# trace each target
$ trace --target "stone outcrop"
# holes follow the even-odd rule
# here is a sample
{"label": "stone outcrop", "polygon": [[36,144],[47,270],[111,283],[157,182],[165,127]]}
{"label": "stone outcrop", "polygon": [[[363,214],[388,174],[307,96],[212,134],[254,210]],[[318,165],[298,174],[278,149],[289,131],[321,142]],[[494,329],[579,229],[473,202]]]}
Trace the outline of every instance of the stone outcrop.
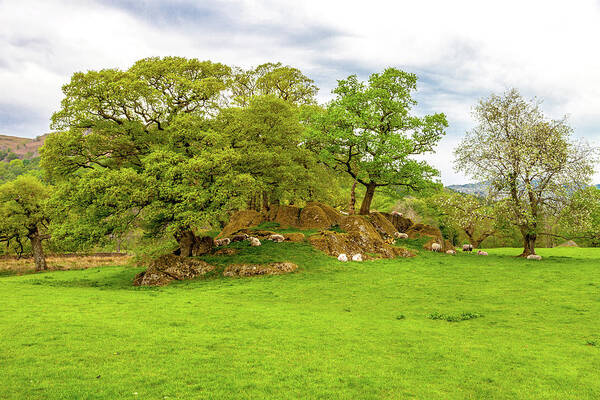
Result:
{"label": "stone outcrop", "polygon": [[382,213],[392,224],[399,232],[406,232],[413,224],[412,220],[409,219],[400,215],[393,214],[387,213]]}
{"label": "stone outcrop", "polygon": [[299,227],[302,229],[326,229],[332,226],[333,224],[323,209],[318,204],[312,203],[313,204],[308,204],[301,210],[299,218]]}
{"label": "stone outcrop", "polygon": [[298,227],[299,223],[300,209],[299,207],[293,206],[280,205],[278,206],[272,206],[269,211],[268,216],[273,219],[268,220],[279,223],[281,228]]}
{"label": "stone outcrop", "polygon": [[133,286],[164,286],[175,280],[184,280],[196,278],[214,270],[216,267],[200,260],[178,256],[170,254],[171,255],[164,255],[151,262],[146,270],[136,275],[133,282]]}
{"label": "stone outcrop", "polygon": [[223,273],[224,276],[233,277],[244,277],[260,275],[280,275],[290,273],[295,271],[299,268],[296,264],[289,262],[275,262],[267,264],[234,264],[226,267]]}
{"label": "stone outcrop", "polygon": [[261,224],[265,220],[265,216],[261,213],[254,210],[243,210],[237,212],[231,216],[229,221],[227,225],[223,228],[222,232],[217,237],[228,237],[234,234],[243,229],[246,229]]}
{"label": "stone outcrop", "polygon": [[371,227],[375,235],[366,235],[361,233],[357,230],[346,233],[342,233],[330,231],[323,231],[309,237],[308,240],[313,246],[329,255],[337,257],[340,254],[362,254],[368,257],[370,253],[384,258],[405,257],[410,257],[415,255],[403,248],[390,245],[384,242]]}
{"label": "stone outcrop", "polygon": [[369,220],[372,224],[376,230],[381,236],[384,239],[395,238],[395,235],[398,231],[388,218],[384,214],[377,212],[372,212],[369,216]]}

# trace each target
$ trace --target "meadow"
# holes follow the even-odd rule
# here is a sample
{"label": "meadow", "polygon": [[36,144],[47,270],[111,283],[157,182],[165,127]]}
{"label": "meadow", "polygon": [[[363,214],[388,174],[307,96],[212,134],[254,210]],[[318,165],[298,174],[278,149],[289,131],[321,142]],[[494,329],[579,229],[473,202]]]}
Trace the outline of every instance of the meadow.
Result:
{"label": "meadow", "polygon": [[541,263],[513,257],[522,249],[491,249],[488,257],[462,253],[452,256],[421,251],[416,258],[342,263],[315,250],[305,243],[266,243],[257,249],[235,244],[241,251],[234,256],[204,257],[209,261],[223,265],[232,261],[259,262],[291,260],[301,266],[297,274],[248,278],[225,278],[215,274],[209,278],[176,283],[162,288],[131,287],[132,279],[142,268],[123,265],[0,277],[0,399],[9,399],[391,399],[600,399],[600,249],[572,248],[540,249]]}

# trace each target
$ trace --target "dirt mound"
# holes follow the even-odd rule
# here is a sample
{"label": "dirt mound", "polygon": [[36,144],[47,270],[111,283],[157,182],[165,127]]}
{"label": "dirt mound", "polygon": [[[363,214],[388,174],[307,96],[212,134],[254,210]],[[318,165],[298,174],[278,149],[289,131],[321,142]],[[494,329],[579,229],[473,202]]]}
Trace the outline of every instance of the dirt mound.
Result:
{"label": "dirt mound", "polygon": [[368,254],[375,254],[381,257],[387,258],[402,257],[409,257],[414,255],[405,249],[387,244],[380,238],[375,238],[364,235],[356,231],[352,232],[344,233],[329,231],[323,231],[311,236],[307,239],[313,246],[331,256],[337,256],[342,253],[350,255],[358,254],[362,254],[364,258],[368,258]]}
{"label": "dirt mound", "polygon": [[576,242],[572,241],[574,240],[569,240],[557,246],[558,247],[579,247]]}
{"label": "dirt mound", "polygon": [[296,264],[289,262],[275,262],[267,264],[234,264],[226,267],[223,273],[224,276],[233,277],[244,277],[260,275],[278,275],[290,273],[295,271],[299,268]]}
{"label": "dirt mound", "polygon": [[406,232],[413,224],[412,220],[409,219],[400,215],[387,213],[383,213],[383,214],[394,226],[399,232]]}
{"label": "dirt mound", "polygon": [[398,232],[394,225],[388,220],[384,214],[378,212],[374,212],[369,215],[369,220],[373,226],[383,239],[394,238],[396,233]]}
{"label": "dirt mound", "polygon": [[299,232],[297,233],[287,233],[283,234],[285,241],[296,242],[301,242],[305,241],[306,238],[304,234]]}
{"label": "dirt mound", "polygon": [[261,213],[254,210],[243,210],[239,211],[232,215],[228,223],[217,237],[228,237],[242,229],[250,228],[250,227],[258,225],[265,220],[265,216]]}
{"label": "dirt mound", "polygon": [[301,210],[299,220],[299,227],[303,229],[326,229],[333,225],[332,221],[321,207],[313,203],[308,205]]}
{"label": "dirt mound", "polygon": [[148,268],[144,271],[136,275],[133,282],[133,286],[164,286],[175,280],[180,280],[193,279],[214,270],[216,267],[203,261],[190,258],[173,255],[164,255],[151,262]]}

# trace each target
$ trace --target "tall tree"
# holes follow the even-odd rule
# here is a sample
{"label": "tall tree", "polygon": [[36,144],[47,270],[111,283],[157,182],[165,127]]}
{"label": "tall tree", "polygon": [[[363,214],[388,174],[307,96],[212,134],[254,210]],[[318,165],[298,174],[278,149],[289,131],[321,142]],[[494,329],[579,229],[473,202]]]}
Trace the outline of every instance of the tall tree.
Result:
{"label": "tall tree", "polygon": [[48,231],[49,216],[46,203],[50,194],[50,188],[43,184],[38,178],[28,175],[21,175],[14,180],[0,185],[0,241],[16,244],[19,255],[23,252],[23,242],[28,239],[31,246],[37,272],[47,269],[43,248],[42,241],[49,238]]}
{"label": "tall tree", "polygon": [[526,101],[514,88],[501,95],[493,95],[480,101],[473,113],[477,126],[467,134],[455,151],[457,169],[477,180],[490,183],[490,198],[498,200],[507,212],[506,216],[520,230],[523,240],[523,257],[535,253],[535,244],[545,216],[558,214],[569,203],[569,197],[574,191],[587,185],[593,174],[597,151],[584,142],[571,140],[572,131],[565,119],[553,120],[545,117],[537,101]]}
{"label": "tall tree", "polygon": [[322,161],[333,168],[349,175],[367,189],[361,205],[360,214],[368,214],[377,187],[398,186],[417,191],[432,184],[439,172],[423,160],[418,160],[416,156],[432,152],[443,135],[448,125],[444,114],[436,114],[417,117],[410,112],[417,102],[411,97],[416,88],[417,77],[413,74],[407,73],[394,68],[388,68],[382,72],[370,75],[368,82],[362,82],[354,75],[338,82],[338,86],[333,91],[335,98],[323,109],[314,106],[307,118],[311,128],[307,140],[320,155]]}

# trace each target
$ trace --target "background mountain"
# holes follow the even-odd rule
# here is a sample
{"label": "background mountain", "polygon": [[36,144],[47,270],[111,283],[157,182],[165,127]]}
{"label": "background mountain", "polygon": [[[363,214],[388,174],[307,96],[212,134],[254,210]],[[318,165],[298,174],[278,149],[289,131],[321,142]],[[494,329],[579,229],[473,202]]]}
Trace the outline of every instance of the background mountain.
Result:
{"label": "background mountain", "polygon": [[[485,197],[487,193],[486,192],[487,185],[483,183],[472,183],[470,184],[456,185],[452,185],[446,186],[447,188],[457,192],[473,195],[480,197]],[[600,184],[596,184],[595,187],[600,189]]]}
{"label": "background mountain", "polygon": [[10,161],[17,158],[22,159],[31,159],[39,156],[39,149],[44,143],[47,134],[32,139],[6,135],[0,135],[0,161]]}

